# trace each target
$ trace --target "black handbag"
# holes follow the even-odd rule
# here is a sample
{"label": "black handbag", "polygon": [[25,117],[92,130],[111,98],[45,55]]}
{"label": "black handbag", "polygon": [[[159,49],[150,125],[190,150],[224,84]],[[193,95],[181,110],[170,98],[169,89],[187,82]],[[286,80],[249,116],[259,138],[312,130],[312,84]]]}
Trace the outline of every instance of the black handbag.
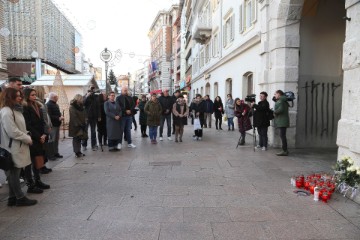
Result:
{"label": "black handbag", "polygon": [[[6,171],[14,167],[14,162],[13,162],[11,153],[5,149],[0,147],[0,169],[4,169],[2,170]],[[9,149],[10,147],[11,149],[12,139],[10,139],[9,145]]]}

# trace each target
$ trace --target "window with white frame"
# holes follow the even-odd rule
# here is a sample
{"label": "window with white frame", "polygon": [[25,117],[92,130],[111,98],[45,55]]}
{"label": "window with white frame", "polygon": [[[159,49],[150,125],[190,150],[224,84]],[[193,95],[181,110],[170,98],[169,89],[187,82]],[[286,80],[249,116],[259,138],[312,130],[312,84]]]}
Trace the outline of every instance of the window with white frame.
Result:
{"label": "window with white frame", "polygon": [[232,42],[233,42],[234,38],[234,24],[235,26],[234,21],[235,17],[236,16],[232,15],[226,19],[223,28],[223,46],[226,47]]}
{"label": "window with white frame", "polygon": [[244,0],[244,3],[240,5],[239,10],[239,23],[240,33],[242,33],[248,30],[253,27],[257,19],[257,1],[255,0]]}
{"label": "window with white frame", "polygon": [[207,64],[210,60],[210,43],[206,45],[205,50],[205,61]]}
{"label": "window with white frame", "polygon": [[204,62],[205,59],[203,58],[205,58],[204,55],[204,50],[201,50],[200,55],[200,70],[204,65],[205,60]]}
{"label": "window with white frame", "polygon": [[219,44],[218,33],[217,33],[213,35],[212,51],[212,55],[213,57],[217,57],[219,52]]}

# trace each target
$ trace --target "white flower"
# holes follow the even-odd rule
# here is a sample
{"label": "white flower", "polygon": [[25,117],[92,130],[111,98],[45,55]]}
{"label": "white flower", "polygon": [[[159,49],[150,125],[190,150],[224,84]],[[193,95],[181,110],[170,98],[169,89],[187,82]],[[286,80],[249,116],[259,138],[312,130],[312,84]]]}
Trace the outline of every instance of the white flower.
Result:
{"label": "white flower", "polygon": [[354,160],[353,160],[350,158],[348,158],[348,161],[351,165],[354,164]]}
{"label": "white flower", "polygon": [[358,173],[356,174],[360,176],[360,170],[355,171]]}
{"label": "white flower", "polygon": [[351,166],[347,168],[347,171],[357,171],[356,167],[355,166]]}
{"label": "white flower", "polygon": [[344,156],[339,160],[343,161],[347,161],[351,158],[348,156]]}

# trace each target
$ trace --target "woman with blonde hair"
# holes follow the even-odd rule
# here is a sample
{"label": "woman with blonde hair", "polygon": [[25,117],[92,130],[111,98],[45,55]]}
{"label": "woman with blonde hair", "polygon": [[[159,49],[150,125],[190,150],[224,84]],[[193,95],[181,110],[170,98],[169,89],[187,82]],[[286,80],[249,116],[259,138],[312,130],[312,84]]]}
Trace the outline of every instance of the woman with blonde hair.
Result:
{"label": "woman with blonde hair", "polygon": [[87,139],[86,124],[85,117],[86,119],[86,113],[83,104],[83,98],[80,94],[76,94],[73,99],[70,103],[69,114],[70,114],[69,129],[69,136],[74,138],[73,139],[73,149],[77,158],[85,156],[86,155],[81,152],[81,140],[83,140]]}
{"label": "woman with blonde hair", "polygon": [[5,172],[9,183],[9,191],[8,206],[30,206],[36,204],[38,200],[31,200],[26,197],[21,189],[20,180],[19,180],[21,169],[31,164],[29,146],[33,144],[33,142],[27,131],[24,117],[22,113],[23,112],[23,108],[21,104],[22,98],[21,92],[13,88],[6,88],[1,96],[2,108],[0,112],[1,138],[1,147],[5,149],[11,153],[14,166]]}

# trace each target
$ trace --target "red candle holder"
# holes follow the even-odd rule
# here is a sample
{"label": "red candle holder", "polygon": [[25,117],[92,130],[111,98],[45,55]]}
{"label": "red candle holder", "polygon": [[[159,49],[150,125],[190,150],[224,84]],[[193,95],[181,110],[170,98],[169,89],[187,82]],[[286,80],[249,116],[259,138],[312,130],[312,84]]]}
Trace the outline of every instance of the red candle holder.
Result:
{"label": "red candle holder", "polygon": [[303,183],[301,179],[302,178],[297,178],[296,181],[296,187],[298,188],[302,188],[303,187]]}
{"label": "red candle holder", "polygon": [[316,185],[316,184],[312,182],[313,183],[310,183],[309,189],[311,194],[314,194],[314,189]]}
{"label": "red candle holder", "polygon": [[310,184],[310,180],[307,179],[304,184],[304,188],[307,190],[309,190]]}
{"label": "red candle holder", "polygon": [[321,197],[322,201],[326,203],[328,201],[329,197],[328,192],[323,192]]}

